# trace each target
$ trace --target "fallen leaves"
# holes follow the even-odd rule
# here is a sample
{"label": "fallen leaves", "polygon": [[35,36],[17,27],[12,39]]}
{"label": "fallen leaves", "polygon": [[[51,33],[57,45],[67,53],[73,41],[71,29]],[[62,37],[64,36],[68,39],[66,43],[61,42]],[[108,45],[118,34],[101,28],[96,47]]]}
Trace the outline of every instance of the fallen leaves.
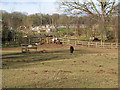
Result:
{"label": "fallen leaves", "polygon": [[84,70],[80,70],[80,72],[88,72],[90,71]]}
{"label": "fallen leaves", "polygon": [[39,74],[37,72],[33,71],[30,72],[33,74]]}
{"label": "fallen leaves", "polygon": [[69,79],[67,77],[63,77],[65,78],[61,78],[64,79]]}
{"label": "fallen leaves", "polygon": [[96,73],[100,73],[113,74],[117,74],[117,72],[113,71],[113,70],[115,69],[111,69],[112,71],[109,71],[107,72],[101,69],[99,70],[97,70]]}
{"label": "fallen leaves", "polygon": [[88,61],[82,61],[82,63],[86,63]]}
{"label": "fallen leaves", "polygon": [[52,70],[52,72],[57,72],[53,70]]}
{"label": "fallen leaves", "polygon": [[105,73],[112,74],[117,74],[117,72],[107,72]]}
{"label": "fallen leaves", "polygon": [[44,70],[41,72],[54,72],[52,73],[59,72],[63,72],[68,73],[72,73],[72,71],[68,71],[62,70],[57,71],[53,70],[52,71]]}
{"label": "fallen leaves", "polygon": [[84,70],[80,70],[80,72],[84,72]]}
{"label": "fallen leaves", "polygon": [[102,70],[97,70],[96,73],[104,73],[106,71]]}
{"label": "fallen leaves", "polygon": [[48,72],[48,70],[44,70],[41,72]]}
{"label": "fallen leaves", "polygon": [[57,72],[67,72],[72,73],[72,71],[68,71],[60,70]]}
{"label": "fallen leaves", "polygon": [[[44,72],[54,72],[52,73],[59,72],[68,73],[72,73],[72,71],[61,70],[57,71],[53,70],[50,71],[46,70],[41,71]],[[80,70],[80,72],[90,72],[87,70]]]}

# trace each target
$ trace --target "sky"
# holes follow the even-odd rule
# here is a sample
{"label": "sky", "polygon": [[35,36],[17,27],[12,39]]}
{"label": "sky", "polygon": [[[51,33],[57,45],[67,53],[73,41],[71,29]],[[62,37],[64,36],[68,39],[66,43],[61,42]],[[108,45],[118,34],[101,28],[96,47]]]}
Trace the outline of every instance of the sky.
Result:
{"label": "sky", "polygon": [[[27,13],[28,15],[38,13],[46,14],[50,14],[50,15],[55,13],[62,14],[63,12],[58,9],[59,7],[57,3],[55,3],[61,1],[59,0],[0,0],[0,10],[4,10],[10,13],[13,12],[17,11],[18,12]],[[78,0],[81,1],[82,1],[82,0]],[[71,0],[73,1],[75,0]],[[96,0],[92,0],[94,1]],[[105,0],[101,0],[103,1]],[[86,0],[83,0],[84,1]]]}
{"label": "sky", "polygon": [[13,12],[17,11],[18,12],[27,13],[28,15],[38,13],[47,14],[51,14],[49,15],[56,13],[62,14],[60,13],[62,13],[58,8],[58,3],[57,5],[56,0],[0,0],[0,9],[3,10],[4,10],[10,13]]}

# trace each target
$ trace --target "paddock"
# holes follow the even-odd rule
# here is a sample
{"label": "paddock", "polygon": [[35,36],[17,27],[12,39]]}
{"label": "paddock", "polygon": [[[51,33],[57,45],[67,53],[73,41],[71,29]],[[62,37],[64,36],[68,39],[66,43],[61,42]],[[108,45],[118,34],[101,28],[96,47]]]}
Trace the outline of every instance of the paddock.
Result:
{"label": "paddock", "polygon": [[[21,47],[7,48],[3,48],[2,53],[3,51],[3,57],[2,55],[3,60],[2,75],[3,83],[2,81],[3,88],[54,88],[117,88],[118,86],[118,50],[116,49],[95,48],[80,46],[74,46],[75,51],[74,51],[73,55],[70,54],[69,49],[70,45],[66,44],[62,45],[54,44],[46,44],[42,45],[38,45],[38,47],[37,52],[21,53]],[[44,50],[46,52],[40,52]]]}

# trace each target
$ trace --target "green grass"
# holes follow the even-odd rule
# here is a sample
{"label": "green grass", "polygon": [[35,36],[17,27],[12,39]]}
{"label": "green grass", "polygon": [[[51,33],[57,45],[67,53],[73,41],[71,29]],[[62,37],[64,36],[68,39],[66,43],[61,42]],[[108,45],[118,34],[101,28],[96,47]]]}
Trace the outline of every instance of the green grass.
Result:
{"label": "green grass", "polygon": [[4,44],[3,43],[2,48],[11,47],[17,47],[21,45],[12,43],[10,44]]}
{"label": "green grass", "polygon": [[[4,88],[117,88],[118,86],[118,54],[117,50],[104,49],[100,49],[81,47],[76,46],[74,54],[72,56],[69,52],[69,46],[65,45],[66,46],[60,45],[54,45],[56,46],[48,45],[42,45],[38,47],[38,52],[23,53],[21,53],[20,48],[9,48],[3,49],[3,73],[2,71],[3,76],[2,79],[3,79],[2,83]],[[44,49],[47,51],[44,53],[39,52],[39,51],[43,50]]]}

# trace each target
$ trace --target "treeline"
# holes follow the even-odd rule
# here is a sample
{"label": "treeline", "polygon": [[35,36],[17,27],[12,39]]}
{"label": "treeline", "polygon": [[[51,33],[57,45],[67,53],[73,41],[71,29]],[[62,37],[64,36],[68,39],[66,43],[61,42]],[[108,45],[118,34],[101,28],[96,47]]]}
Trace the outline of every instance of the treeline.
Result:
{"label": "treeline", "polygon": [[[81,35],[82,33],[87,35],[91,33],[92,33],[93,27],[93,25],[98,24],[98,26],[101,22],[99,21],[101,21],[98,17],[94,17],[89,15],[90,16],[68,16],[65,14],[60,14],[62,15],[56,14],[51,15],[47,14],[42,14],[38,13],[30,15],[25,14],[27,13],[15,12],[9,13],[5,11],[2,10],[1,12],[2,14],[2,40],[4,44],[7,41],[16,41],[16,39],[19,43],[23,34],[24,33],[20,32],[18,28],[21,26],[25,26],[26,28],[26,32],[30,32],[30,28],[33,27],[37,26],[51,24],[49,25],[54,25],[56,27],[62,25],[68,26],[68,28],[72,25],[76,26],[77,29],[75,29],[78,34],[75,35]],[[118,22],[116,22],[117,20],[117,16],[115,16],[111,17],[111,18],[107,24],[109,28],[109,26],[115,26],[116,30],[117,28]],[[83,31],[83,29],[79,29],[81,25],[87,26],[86,27],[86,29],[85,27]],[[99,32],[101,32],[100,26],[98,29]],[[29,33],[28,33],[26,34],[31,34]],[[116,32],[117,34],[117,31]]]}
{"label": "treeline", "polygon": [[82,24],[84,24],[86,20],[85,21],[83,17],[72,16],[68,16],[64,14],[61,15],[57,14],[50,15],[46,14],[42,14],[38,13],[30,15],[25,14],[27,13],[15,12],[9,13],[5,11],[2,10],[1,12],[2,14],[2,40],[4,44],[7,41],[16,41],[16,39],[20,37],[21,39],[22,32],[21,32],[17,29],[21,26],[25,26],[26,28],[26,32],[30,32],[30,27],[33,27],[43,25],[51,24],[57,27],[59,25],[64,25],[77,24],[78,22]]}
{"label": "treeline", "polygon": [[79,23],[83,24],[84,24],[86,20],[85,19],[84,17],[72,16],[68,16],[65,14],[60,15],[58,14],[48,15],[50,14],[42,14],[38,13],[30,15],[24,14],[26,13],[17,12],[9,13],[5,11],[1,11],[2,13],[2,22],[3,26],[4,24],[10,28],[10,27],[17,28],[19,26],[24,26],[22,25],[27,26],[31,26],[29,25],[36,26],[49,24],[60,25],[75,24],[77,24],[79,20]]}

